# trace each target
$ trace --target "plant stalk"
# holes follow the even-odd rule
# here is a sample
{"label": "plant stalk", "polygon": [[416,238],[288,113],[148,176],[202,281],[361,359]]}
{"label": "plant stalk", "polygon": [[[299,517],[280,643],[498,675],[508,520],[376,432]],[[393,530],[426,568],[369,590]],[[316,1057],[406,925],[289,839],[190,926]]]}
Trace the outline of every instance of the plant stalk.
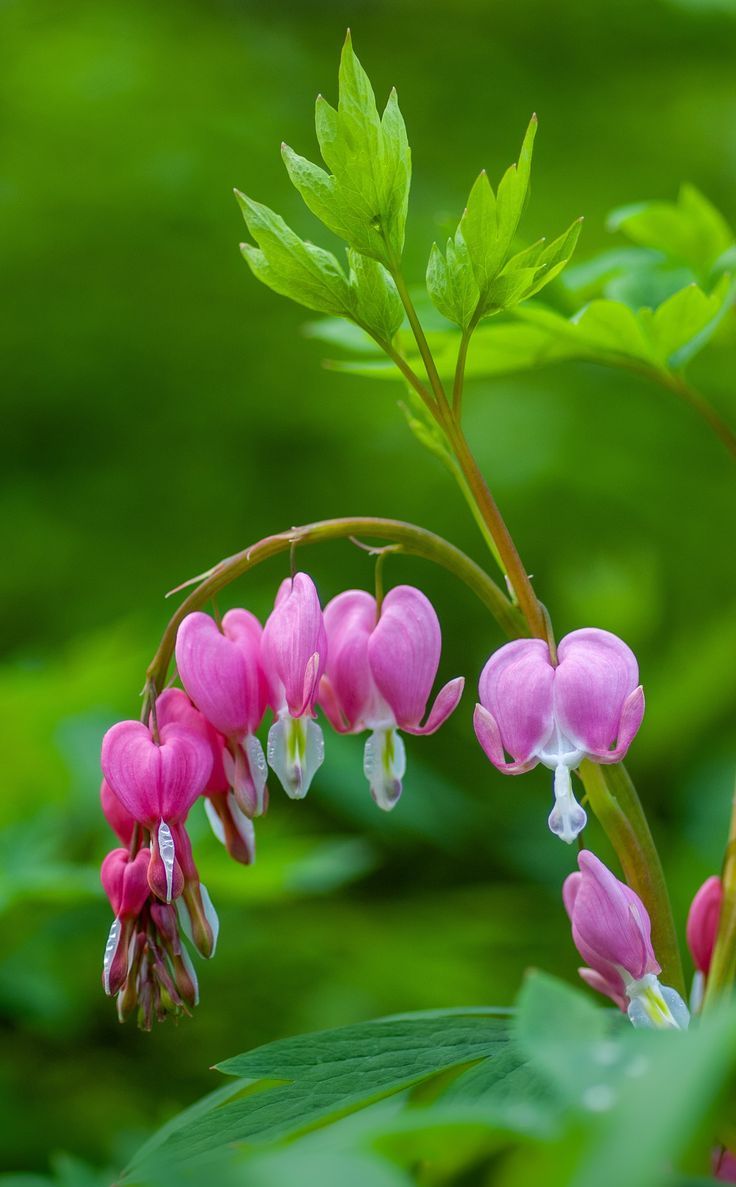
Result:
{"label": "plant stalk", "polygon": [[643,809],[635,788],[623,764],[601,765],[585,759],[579,769],[589,804],[614,848],[629,886],[639,895],[651,918],[653,946],[661,967],[664,981],[685,997],[684,977],[672,910],[661,862]]}
{"label": "plant stalk", "polygon": [[703,1010],[709,1009],[732,988],[736,972],[736,792],[733,798],[728,840],[722,872],[723,898],[716,941],[707,979]]}

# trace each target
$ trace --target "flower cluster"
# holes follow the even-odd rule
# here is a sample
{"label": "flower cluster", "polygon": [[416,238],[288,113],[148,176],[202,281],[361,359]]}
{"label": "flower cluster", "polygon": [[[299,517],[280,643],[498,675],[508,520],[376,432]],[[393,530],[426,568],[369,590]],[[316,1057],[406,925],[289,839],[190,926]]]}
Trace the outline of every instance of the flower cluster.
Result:
{"label": "flower cluster", "polygon": [[[205,958],[214,955],[218,920],[194,861],[185,821],[200,796],[214,832],[234,859],[247,865],[255,859],[255,820],[267,812],[269,767],[292,799],[303,799],[325,756],[318,708],[338,733],[366,733],[363,768],[374,802],[385,811],[393,808],[401,794],[406,762],[402,733],[421,735],[435,732],[459,704],[464,678],[448,681],[426,713],[441,654],[441,628],[432,605],[420,590],[404,585],[391,589],[381,601],[361,589],[342,592],[322,610],[314,582],[300,571],[282,583],[264,627],[247,609],[230,609],[219,622],[201,611],[188,614],[179,626],[174,650],[182,688],[169,688],[157,697],[149,722],[123,721],[108,730],[102,745],[102,809],[123,845],[106,856],[101,877],[115,916],[105,952],[103,982],[107,994],[117,994],[121,1019],[138,1007],[141,1024],[190,1008],[197,1001],[197,982],[186,940]],[[583,829],[587,818],[572,793],[571,774],[582,762],[611,763],[621,760],[641,724],[645,704],[636,659],[625,643],[608,632],[590,628],[569,633],[554,652],[542,639],[520,639],[496,650],[482,670],[474,721],[477,738],[492,763],[506,774],[520,774],[541,763],[554,771],[554,806],[548,821],[551,831],[570,843]],[[576,944],[586,963],[582,977],[625,1009],[635,1025],[686,1025],[687,1011],[675,991],[659,985],[647,911],[637,896],[585,849],[563,890]],[[703,953],[698,964],[707,972],[704,914],[711,920],[714,896],[706,883],[687,933]],[[271,712],[265,752],[257,734]]]}
{"label": "flower cluster", "polygon": [[[255,859],[255,820],[268,810],[268,766],[292,799],[304,798],[324,757],[324,740],[315,712],[320,706],[336,731],[354,733],[370,731],[365,747],[364,769],[374,801],[385,810],[393,808],[401,793],[406,757],[400,733],[432,734],[456,708],[463,690],[463,678],[452,680],[440,691],[426,720],[421,724],[440,661],[441,631],[432,603],[418,589],[402,585],[388,592],[380,607],[370,594],[354,589],[339,595],[323,610],[310,576],[300,572],[283,582],[264,627],[245,609],[231,609],[219,623],[201,611],[188,614],[179,627],[174,653],[183,688],[170,688],[157,697],[149,722],[121,721],[106,732],[102,747],[102,812],[123,844],[104,859],[101,877],[115,916],[105,950],[103,984],[107,994],[117,994],[121,1020],[137,1008],[141,1025],[190,1008],[197,1000],[197,980],[182,932],[203,958],[213,956],[217,939],[217,916],[197,871],[186,826],[187,816],[200,796],[214,832],[235,860],[248,865]],[[273,717],[264,751],[257,734],[269,709]]]}

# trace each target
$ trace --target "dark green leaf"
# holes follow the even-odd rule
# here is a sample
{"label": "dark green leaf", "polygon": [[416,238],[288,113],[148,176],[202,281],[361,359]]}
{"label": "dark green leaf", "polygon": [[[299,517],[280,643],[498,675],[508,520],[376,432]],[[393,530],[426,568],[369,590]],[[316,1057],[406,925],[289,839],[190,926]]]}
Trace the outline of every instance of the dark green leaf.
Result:
{"label": "dark green leaf", "polygon": [[239,1077],[237,1101],[217,1093],[174,1122],[136,1157],[129,1172],[153,1153],[159,1157],[163,1151],[176,1161],[206,1155],[231,1142],[269,1142],[321,1126],[447,1070],[500,1054],[507,1040],[509,1021],[495,1010],[479,1008],[469,1010],[435,1011],[397,1017],[279,1041],[221,1063],[218,1070]]}

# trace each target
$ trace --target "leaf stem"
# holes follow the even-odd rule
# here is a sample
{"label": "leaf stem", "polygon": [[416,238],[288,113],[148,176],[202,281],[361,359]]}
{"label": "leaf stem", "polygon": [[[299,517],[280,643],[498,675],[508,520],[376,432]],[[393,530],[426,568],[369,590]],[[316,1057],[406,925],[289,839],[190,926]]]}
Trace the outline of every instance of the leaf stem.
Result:
{"label": "leaf stem", "polygon": [[698,413],[714,432],[734,459],[736,459],[736,434],[721,416],[702,392],[685,380],[684,376],[676,372],[656,370],[655,374],[661,385],[679,396],[692,408]]}
{"label": "leaf stem", "polygon": [[736,972],[736,792],[732,802],[732,811],[727,845],[722,872],[723,896],[717,936],[710,968],[707,978],[705,996],[703,1006],[704,1010],[711,1009],[715,1003],[732,986]]}

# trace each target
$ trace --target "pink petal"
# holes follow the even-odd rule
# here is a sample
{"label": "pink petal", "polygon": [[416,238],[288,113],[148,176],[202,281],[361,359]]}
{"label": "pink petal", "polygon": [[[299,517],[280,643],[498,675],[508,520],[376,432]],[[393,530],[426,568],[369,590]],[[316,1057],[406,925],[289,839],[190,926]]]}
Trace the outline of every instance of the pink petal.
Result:
{"label": "pink petal", "polygon": [[126,721],[113,726],[105,735],[102,746],[102,767],[106,779],[126,810],[136,819],[151,829],[158,821],[183,819],[194,801],[204,790],[212,770],[212,756],[209,745],[200,735],[180,724],[174,723],[163,726],[160,731],[160,746],[155,743],[147,727],[142,722]]}
{"label": "pink petal", "polygon": [[457,677],[447,683],[439,692],[433,704],[426,722],[423,726],[410,726],[404,727],[406,732],[417,735],[428,735],[436,732],[452,713],[458,705],[463,693],[465,681],[464,677]]}
{"label": "pink petal", "polygon": [[356,731],[366,728],[366,719],[375,716],[373,709],[380,695],[375,685],[368,658],[368,644],[376,623],[376,602],[373,596],[362,590],[347,590],[330,601],[324,611],[324,622],[328,644],[328,652],[324,678],[320,687],[320,701],[333,727],[345,733],[345,725],[335,725],[336,721],[346,721],[348,730]]}
{"label": "pink petal", "polygon": [[368,645],[368,659],[376,686],[392,711],[399,727],[405,729],[419,726],[438,669],[441,649],[441,633],[438,618],[430,602],[420,590],[410,586],[397,586],[384,597],[379,620],[372,633]]}
{"label": "pink petal", "polygon": [[101,807],[107,822],[123,844],[127,847],[131,841],[136,821],[124,807],[106,780],[104,778],[101,783],[100,792]]}
{"label": "pink petal", "polygon": [[196,612],[187,616],[179,627],[176,644],[176,661],[178,670],[186,691],[207,720],[224,736],[235,736],[259,727],[265,710],[265,682],[260,663],[260,625],[255,617],[245,610],[231,610],[223,617],[222,633],[214,620],[204,613]]}
{"label": "pink petal", "polygon": [[579,871],[575,871],[567,876],[563,884],[562,891],[563,904],[569,918],[572,922],[575,901],[579,890],[582,877]]}
{"label": "pink petal", "polygon": [[496,721],[503,749],[519,764],[527,764],[537,754],[549,737],[553,728],[553,687],[555,672],[551,664],[548,645],[540,639],[523,639],[514,641],[502,647],[489,658],[481,674],[479,685],[480,701]]}
{"label": "pink petal", "polygon": [[[558,649],[559,664],[555,672],[554,687],[554,709],[556,718],[565,735],[580,749],[595,756],[604,755],[611,750],[621,730],[624,704],[638,686],[638,666],[634,654],[624,642],[608,631],[586,628],[567,635],[560,643]],[[626,728],[629,729],[635,719],[635,711]],[[638,724],[629,737],[630,743]]]}
{"label": "pink petal", "polygon": [[626,1013],[628,1002],[623,981],[615,974],[606,977],[596,970],[584,967],[577,970],[583,981],[596,991],[608,996],[622,1011]]}
{"label": "pink petal", "polygon": [[[271,699],[277,713],[285,709],[295,718],[312,712],[314,698],[325,664],[327,652],[327,642],[318,595],[312,579],[304,573],[297,573],[291,582],[282,583],[274,608],[265,626],[262,641],[262,661],[271,692]],[[307,690],[312,694],[305,699]]]}
{"label": "pink petal", "polygon": [[175,722],[182,724],[203,736],[209,744],[213,761],[212,770],[206,790],[206,794],[227,791],[230,785],[224,770],[223,755],[226,740],[192,703],[186,693],[181,689],[171,687],[160,694],[156,701],[156,711],[157,723],[159,727]]}
{"label": "pink petal", "polygon": [[707,975],[709,971],[718,930],[723,899],[723,887],[721,879],[715,875],[705,881],[695,895],[688,914],[686,932],[687,944],[697,969]]}
{"label": "pink petal", "polygon": [[508,774],[520,774],[532,769],[537,764],[535,759],[525,763],[511,762],[506,762],[504,750],[498,725],[493,716],[481,704],[476,704],[473,720],[476,736],[482,748],[491,762],[502,772]]}
{"label": "pink petal", "polygon": [[642,722],[645,708],[645,700],[642,686],[638,686],[627,698],[623,705],[617,738],[616,746],[611,750],[590,755],[602,764],[609,764],[619,762],[625,755]]}
{"label": "pink petal", "polygon": [[651,946],[651,927],[648,914],[636,893],[617,879],[593,853],[584,849],[577,858],[582,877],[575,898],[572,916],[573,936],[576,946],[586,962],[608,979],[618,966],[625,969],[635,980],[650,972],[658,973],[660,969]]}

